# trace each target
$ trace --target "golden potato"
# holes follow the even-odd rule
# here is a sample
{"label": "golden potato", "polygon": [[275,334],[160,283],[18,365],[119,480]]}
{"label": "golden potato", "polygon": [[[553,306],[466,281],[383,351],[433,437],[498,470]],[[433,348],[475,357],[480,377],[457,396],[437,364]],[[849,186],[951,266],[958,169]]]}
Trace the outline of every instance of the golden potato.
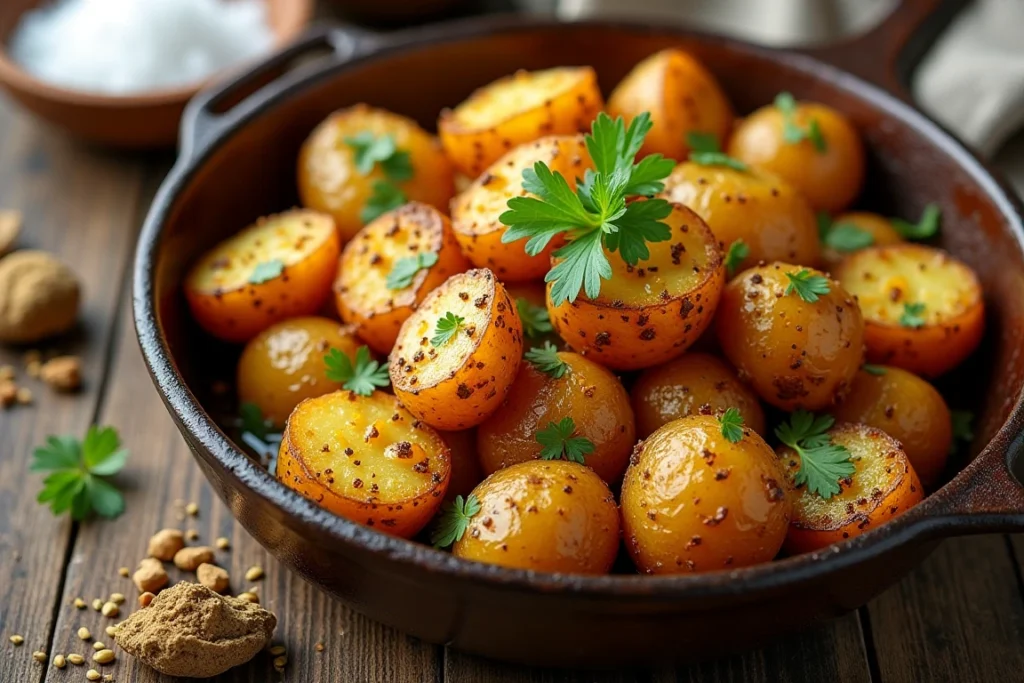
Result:
{"label": "golden potato", "polygon": [[[548,450],[540,443],[538,433],[550,429],[550,425],[570,417],[575,428],[572,436],[588,440],[594,449],[583,457],[584,463],[609,484],[618,482],[626,468],[635,440],[634,420],[627,393],[617,377],[601,366],[575,353],[566,352],[556,353],[552,345],[545,350],[528,353],[502,407],[481,424],[477,431],[477,449],[484,472],[489,474],[515,463],[544,457]],[[560,450],[556,457],[565,457]]]}
{"label": "golden potato", "polygon": [[724,361],[713,355],[692,351],[667,363],[646,369],[634,383],[630,391],[631,401],[636,421],[637,433],[640,438],[645,438],[662,426],[677,419],[691,415],[720,415],[730,408],[736,408],[740,413],[746,426],[761,435],[765,435],[765,416],[757,396],[738,377],[735,371]]}
{"label": "golden potato", "polygon": [[944,470],[953,440],[951,414],[942,396],[931,384],[911,373],[892,366],[873,366],[862,370],[857,374],[847,397],[830,412],[841,422],[858,423],[879,429],[898,441],[925,486],[934,484]]}
{"label": "golden potato", "polygon": [[263,218],[210,250],[195,264],[185,279],[184,290],[193,317],[207,332],[223,340],[237,343],[246,342],[274,323],[294,317],[312,315],[319,311],[330,293],[330,284],[337,266],[340,243],[331,217],[311,211],[296,210]]}
{"label": "golden potato", "polygon": [[851,212],[842,214],[826,221],[822,237],[823,249],[822,259],[826,269],[834,270],[849,253],[871,246],[882,246],[902,243],[903,239],[890,220],[880,215],[868,212]]}
{"label": "golden potato", "polygon": [[682,205],[673,204],[672,213],[663,221],[671,228],[672,237],[666,241],[649,243],[650,257],[639,262],[636,267],[630,266],[616,253],[605,252],[611,264],[612,278],[602,281],[599,297],[591,299],[582,291],[574,303],[565,302],[555,306],[550,295],[553,284],[548,284],[548,309],[554,329],[574,350],[609,368],[621,370],[651,367],[681,354],[700,336],[712,320],[725,278],[722,253],[717,240],[698,215]]}
{"label": "golden potato", "polygon": [[440,508],[450,477],[450,456],[448,446],[436,432],[408,413],[394,396],[381,392],[366,396],[340,391],[303,401],[289,417],[281,445],[277,469],[277,479],[322,507],[338,515],[395,536],[410,538],[420,531]]}
{"label": "golden potato", "polygon": [[388,354],[393,347],[401,325],[430,292],[450,277],[469,268],[469,263],[462,254],[447,217],[429,205],[412,202],[375,220],[361,230],[343,249],[335,286],[336,302],[342,319],[356,326],[359,335],[377,353]]}
{"label": "golden potato", "polygon": [[448,156],[459,170],[475,179],[496,161],[513,148],[547,135],[571,135],[589,130],[592,121],[604,106],[594,70],[589,67],[564,67],[532,72],[521,71],[493,82],[477,90],[466,100],[453,109],[442,111],[438,124],[439,135]]}
{"label": "golden potato", "polygon": [[484,480],[473,492],[480,505],[480,512],[471,518],[466,534],[453,545],[453,554],[461,558],[510,567],[547,572],[586,574],[605,574],[610,570],[619,549],[619,516],[614,497],[604,482],[590,469],[574,462],[530,460],[497,471]]}
{"label": "golden potato", "polygon": [[[781,177],[806,197],[814,209],[832,212],[840,211],[850,205],[860,192],[865,177],[865,153],[857,130],[843,114],[823,104],[791,101],[791,111],[777,99],[776,104],[763,107],[749,115],[736,126],[727,148],[728,154],[754,167]],[[798,139],[791,141],[787,131],[795,132]]]}
{"label": "golden potato", "polygon": [[[716,329],[721,350],[736,368],[741,379],[748,382],[765,402],[785,410],[817,410],[829,407],[844,397],[863,360],[864,322],[856,302],[840,285],[817,271],[782,263],[775,263],[750,269],[739,274],[725,287],[719,306]],[[800,293],[810,286],[818,288],[806,293],[807,301]]]}
{"label": "golden potato", "polygon": [[[299,195],[304,206],[332,215],[343,242],[347,242],[371,219],[383,211],[374,208],[379,202],[371,202],[380,183],[389,183],[396,191],[394,208],[407,201],[420,201],[445,212],[455,191],[452,167],[436,138],[425,131],[410,119],[388,111],[359,104],[332,114],[313,131],[300,150],[297,175]],[[356,154],[359,150],[370,145],[381,154]],[[394,152],[385,160],[379,159],[390,149]]]}
{"label": "golden potato", "polygon": [[835,270],[835,276],[846,290],[856,297],[865,320],[865,338],[868,362],[892,365],[929,377],[938,376],[955,367],[975,350],[984,333],[984,305],[982,287],[972,269],[941,250],[915,243],[864,249],[851,255]]}
{"label": "golden potato", "polygon": [[734,442],[723,434],[723,424],[713,416],[691,415],[663,425],[637,446],[624,479],[621,497],[623,532],[627,548],[639,571],[650,574],[702,572],[747,566],[771,560],[781,548],[787,532],[791,505],[785,494],[784,472],[771,448],[752,429],[741,427],[741,438]]}
{"label": "golden potato", "polygon": [[478,269],[453,276],[430,294],[411,317],[403,324],[390,360],[389,372],[395,393],[412,414],[434,427],[445,430],[462,430],[478,425],[500,406],[517,373],[522,355],[522,326],[514,303],[490,270]]}
{"label": "golden potato", "polygon": [[650,112],[653,124],[640,151],[640,157],[659,152],[669,159],[684,160],[690,152],[687,141],[689,133],[697,132],[713,134],[722,147],[734,122],[732,107],[716,80],[694,57],[679,49],[666,49],[643,59],[617,86],[608,99],[608,113],[613,118],[624,117],[628,126],[634,117],[645,112]]}
{"label": "golden potato", "polygon": [[549,136],[518,146],[503,156],[452,201],[451,211],[453,228],[464,253],[475,266],[490,268],[502,282],[518,282],[542,279],[549,269],[551,253],[565,242],[559,235],[539,254],[531,257],[524,249],[526,238],[509,243],[501,242],[507,227],[498,218],[508,210],[507,201],[514,197],[528,195],[523,188],[523,171],[534,167],[537,162],[543,162],[554,172],[560,173],[572,189],[592,164],[581,134],[573,136]]}
{"label": "golden potato", "polygon": [[302,400],[342,389],[341,384],[329,380],[326,375],[324,357],[331,348],[336,349],[347,355],[354,363],[356,353],[361,344],[352,327],[322,317],[303,317],[290,319],[267,328],[247,344],[239,360],[237,370],[237,391],[240,404],[251,403],[259,407],[263,418],[278,428],[283,427],[288,416]]}

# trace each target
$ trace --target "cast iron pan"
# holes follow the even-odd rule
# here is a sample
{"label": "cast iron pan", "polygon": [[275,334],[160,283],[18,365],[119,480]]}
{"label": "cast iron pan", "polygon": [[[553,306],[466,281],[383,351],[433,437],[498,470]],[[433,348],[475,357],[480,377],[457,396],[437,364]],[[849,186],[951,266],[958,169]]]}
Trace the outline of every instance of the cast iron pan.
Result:
{"label": "cast iron pan", "polygon": [[[181,158],[157,195],[141,236],[135,268],[134,311],[141,348],[158,389],[209,481],[247,530],[279,559],[306,579],[370,617],[426,640],[500,659],[543,665],[600,666],[708,656],[753,645],[863,604],[914,567],[941,538],[961,534],[1024,529],[1021,389],[1024,384],[1024,237],[1019,200],[963,145],[909,105],[904,83],[921,50],[950,20],[963,1],[905,0],[883,26],[840,46],[799,52],[777,51],[664,26],[595,22],[561,24],[548,20],[496,17],[379,36],[328,26],[226,86],[202,94],[190,105],[183,126]],[[818,552],[745,569],[688,576],[651,577],[629,574],[595,577],[540,574],[462,561],[423,545],[395,539],[334,516],[284,487],[237,447],[212,417],[221,408],[208,388],[214,379],[232,377],[237,353],[204,337],[187,317],[179,286],[184,271],[202,251],[255,218],[294,205],[296,152],[305,136],[332,110],[363,101],[409,115],[431,129],[441,108],[460,101],[475,88],[511,71],[571,64],[594,65],[606,93],[639,59],[670,45],[691,51],[716,74],[741,113],[770,101],[780,89],[837,107],[855,120],[870,150],[870,181],[859,204],[892,215],[916,216],[928,201],[940,202],[945,216],[941,244],[980,272],[990,310],[987,336],[973,363],[941,386],[957,407],[970,407],[979,414],[971,455],[958,458],[945,485],[913,510],[868,534]]]}

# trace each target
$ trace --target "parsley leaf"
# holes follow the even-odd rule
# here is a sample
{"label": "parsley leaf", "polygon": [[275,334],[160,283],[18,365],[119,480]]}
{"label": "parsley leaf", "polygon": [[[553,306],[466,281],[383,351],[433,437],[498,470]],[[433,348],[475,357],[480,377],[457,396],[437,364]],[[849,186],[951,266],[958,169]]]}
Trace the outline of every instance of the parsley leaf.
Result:
{"label": "parsley leaf", "polygon": [[333,382],[342,383],[343,388],[362,396],[368,396],[372,395],[376,387],[387,387],[390,381],[387,367],[383,366],[376,360],[372,359],[369,348],[364,345],[358,348],[354,365],[348,355],[336,348],[331,348],[324,357],[327,379]]}
{"label": "parsley leaf", "polygon": [[266,440],[271,426],[270,422],[264,419],[261,410],[257,404],[249,402],[245,402],[240,407],[241,428],[243,432],[247,432],[261,440]]}
{"label": "parsley leaf", "polygon": [[811,119],[806,129],[800,127],[796,120],[798,105],[794,97],[789,92],[781,92],[775,98],[774,105],[781,112],[783,119],[783,138],[787,143],[794,144],[807,140],[811,142],[815,149],[820,153],[827,151],[827,143],[821,131],[819,123],[816,119]]}
{"label": "parsley leaf", "polygon": [[282,260],[277,258],[258,263],[252,272],[248,281],[252,284],[261,284],[273,279],[281,275],[284,269],[284,264]]}
{"label": "parsley leaf", "polygon": [[516,301],[517,310],[523,326],[524,335],[532,339],[538,339],[552,332],[553,328],[548,311],[545,306],[532,304],[527,298],[519,297]]}
{"label": "parsley leaf", "polygon": [[414,171],[411,161],[410,151],[404,150],[399,150],[380,162],[381,168],[387,178],[393,181],[403,181],[411,179],[414,175]]}
{"label": "parsley leaf", "polygon": [[865,364],[861,366],[861,370],[871,375],[876,376],[883,376],[887,373],[884,367],[870,364]]}
{"label": "parsley leaf", "polygon": [[916,329],[924,326],[926,321],[922,314],[924,313],[926,307],[924,303],[916,302],[918,303],[905,303],[903,312],[899,319],[900,326]]}
{"label": "parsley leaf", "polygon": [[439,257],[437,253],[431,252],[422,252],[410,257],[403,258],[396,261],[386,279],[386,286],[392,290],[398,290],[406,288],[412,284],[416,274],[421,270],[428,269],[437,263]]}
{"label": "parsley leaf", "polygon": [[371,131],[363,131],[353,136],[344,137],[344,142],[353,150],[356,169],[361,175],[367,175],[371,173],[376,163],[385,161],[397,152],[396,142],[392,135],[375,136]]}
{"label": "parsley leaf", "polygon": [[810,270],[805,268],[795,273],[785,273],[789,283],[784,293],[788,296],[794,292],[805,301],[811,303],[818,301],[820,295],[830,294],[830,286],[827,278],[820,275],[812,275]]}
{"label": "parsley leaf", "polygon": [[569,370],[569,366],[558,356],[558,350],[550,341],[546,341],[542,347],[534,347],[525,353],[525,359],[531,363],[538,371],[545,373],[556,379],[562,378]]}
{"label": "parsley leaf", "polygon": [[913,240],[924,240],[934,236],[939,232],[942,217],[941,209],[936,203],[930,203],[925,208],[920,219],[916,224],[897,218],[891,219],[892,226],[904,239]]}
{"label": "parsley leaf", "polygon": [[81,521],[92,513],[109,518],[118,516],[124,511],[125,505],[123,495],[105,479],[119,472],[126,463],[128,451],[121,448],[121,440],[116,430],[110,427],[98,427],[94,425],[90,427],[82,441],[69,436],[50,436],[45,444],[34,451],[30,471],[51,473],[43,480],[43,488],[37,498],[38,502],[48,504],[55,516],[69,511],[74,520]]}
{"label": "parsley leaf", "polygon": [[740,238],[731,243],[725,257],[725,265],[727,272],[727,276],[731,278],[737,269],[745,259],[749,256],[750,252],[749,246]]}
{"label": "parsley leaf", "polygon": [[848,478],[855,473],[856,469],[851,459],[851,454],[844,446],[833,444],[831,438],[827,433],[836,420],[830,415],[816,416],[810,412],[799,410],[791,414],[789,423],[780,424],[774,432],[781,442],[796,451],[800,458],[800,468],[793,477],[797,486],[806,485],[809,493],[816,494],[825,500],[841,492],[840,481]]}
{"label": "parsley leaf", "polygon": [[395,183],[411,179],[414,174],[409,151],[398,149],[394,137],[390,134],[378,136],[369,131],[362,131],[356,135],[344,138],[345,143],[353,149],[356,169],[361,175],[369,175],[378,163],[385,176],[386,180],[376,180],[372,186],[372,193],[360,214],[360,218],[364,224],[369,223],[381,215],[401,206],[407,202],[407,196]]}
{"label": "parsley leaf", "polygon": [[407,202],[407,197],[401,189],[391,182],[386,180],[376,180],[372,186],[372,193],[360,214],[360,218],[363,223],[367,224],[384,214],[400,207]]}
{"label": "parsley leaf", "polygon": [[571,417],[566,417],[557,422],[549,422],[548,427],[536,433],[536,439],[543,447],[539,457],[544,460],[551,460],[562,459],[583,464],[586,455],[594,452],[595,446],[590,440],[584,437],[574,436],[576,428],[574,421]]}
{"label": "parsley leaf", "polygon": [[693,131],[687,135],[687,143],[691,150],[689,160],[694,163],[705,166],[724,166],[742,172],[748,171],[748,166],[741,161],[729,156],[721,151],[715,135]]}
{"label": "parsley leaf", "polygon": [[437,347],[444,345],[454,337],[462,326],[464,322],[464,318],[448,311],[444,316],[439,319],[436,324],[435,333],[430,342],[432,346]]}
{"label": "parsley leaf", "polygon": [[481,504],[475,495],[471,494],[465,499],[460,495],[450,502],[443,504],[439,517],[430,537],[431,542],[435,548],[442,548],[447,547],[462,539],[473,517],[481,511]]}
{"label": "parsley leaf", "polygon": [[831,218],[827,212],[819,212],[817,216],[819,235],[823,243],[827,246],[841,252],[851,252],[871,246],[874,242],[874,235],[853,223],[842,222],[838,223],[833,223]]}
{"label": "parsley leaf", "polygon": [[738,409],[734,407],[730,407],[718,418],[721,425],[721,433],[730,443],[738,443],[743,437],[743,418]]}
{"label": "parsley leaf", "polygon": [[602,233],[598,231],[588,233],[568,243],[553,254],[561,260],[545,275],[545,282],[554,282],[551,292],[552,301],[556,306],[565,301],[574,302],[582,288],[591,300],[600,294],[600,279],[611,279],[612,269],[602,247]]}

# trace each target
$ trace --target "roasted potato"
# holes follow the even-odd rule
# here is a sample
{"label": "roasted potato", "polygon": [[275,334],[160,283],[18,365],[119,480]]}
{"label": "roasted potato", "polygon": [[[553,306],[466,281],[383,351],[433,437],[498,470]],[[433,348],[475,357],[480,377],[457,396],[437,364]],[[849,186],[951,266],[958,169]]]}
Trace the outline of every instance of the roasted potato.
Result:
{"label": "roasted potato", "polygon": [[637,446],[624,479],[621,496],[623,532],[627,548],[639,571],[650,574],[692,573],[747,566],[771,560],[783,545],[789,523],[791,504],[785,494],[785,474],[772,449],[752,430],[743,426],[741,438],[732,443],[723,433],[723,425],[713,416],[691,415],[663,425]]}
{"label": "roasted potato", "polygon": [[393,535],[408,538],[419,532],[440,508],[450,477],[450,455],[448,447],[439,434],[407,412],[396,397],[381,391],[364,397],[345,390],[302,401],[289,417],[280,448],[277,470],[277,479],[322,507],[340,516]]}
{"label": "roasted potato", "polygon": [[485,477],[480,465],[476,450],[476,429],[459,431],[438,431],[439,434],[449,447],[451,458],[451,476],[445,500],[451,500],[457,496],[467,496]]}
{"label": "roasted potato", "polygon": [[564,67],[532,72],[521,71],[493,82],[477,90],[466,100],[453,109],[442,111],[438,124],[439,135],[448,156],[459,170],[472,178],[476,178],[512,148],[548,135],[571,135],[589,130],[592,121],[604,106],[594,70],[589,67]]}
{"label": "roasted potato", "polygon": [[250,403],[259,407],[263,418],[276,427],[283,427],[288,417],[300,401],[342,389],[341,384],[329,380],[325,373],[324,357],[332,347],[344,353],[354,362],[356,353],[361,344],[352,327],[343,325],[334,320],[318,317],[301,317],[277,323],[260,333],[247,344],[239,360],[237,370],[237,391],[240,404]]}
{"label": "roasted potato", "polygon": [[[839,215],[827,221],[825,231],[822,235],[823,249],[822,260],[826,269],[831,271],[838,267],[839,263],[852,252],[871,246],[883,246],[900,243],[904,241],[890,220],[878,214],[867,212],[852,212]],[[857,246],[850,247],[851,243]]]}
{"label": "roasted potato", "polygon": [[452,201],[451,211],[453,228],[464,253],[475,266],[489,268],[504,282],[518,282],[542,279],[549,269],[551,253],[565,242],[559,235],[539,254],[531,257],[525,250],[526,239],[504,244],[501,239],[507,228],[498,218],[508,210],[507,201],[512,198],[529,194],[523,189],[523,169],[532,169],[537,162],[542,162],[565,178],[571,188],[575,189],[576,183],[592,165],[582,135],[569,136],[548,136],[519,146],[504,155]]}
{"label": "roasted potato", "polygon": [[665,364],[646,369],[633,384],[630,393],[638,437],[644,438],[671,421],[691,415],[720,415],[729,408],[736,408],[740,413],[746,426],[761,435],[765,435],[765,416],[758,397],[738,377],[735,371],[726,362],[711,354],[690,352]]}
{"label": "roasted potato", "polygon": [[574,303],[564,302],[556,306],[550,297],[552,284],[548,285],[548,309],[554,329],[573,349],[607,367],[618,370],[637,369],[656,365],[683,353],[701,334],[712,320],[725,278],[722,253],[718,242],[698,215],[684,206],[675,203],[671,214],[663,221],[671,228],[672,237],[666,241],[649,243],[650,257],[639,262],[636,267],[630,266],[616,253],[606,252],[612,271],[612,278],[602,281],[599,297],[590,300],[582,291]]}
{"label": "roasted potato", "polygon": [[469,263],[462,254],[447,217],[429,205],[413,202],[381,216],[362,229],[344,248],[335,285],[336,303],[342,319],[355,325],[359,334],[374,351],[387,355],[393,347],[401,325],[430,292],[454,274],[468,270]]}
{"label": "roasted potato", "polygon": [[453,554],[462,558],[509,567],[548,572],[587,574],[605,574],[610,570],[619,549],[619,516],[614,497],[604,482],[589,468],[573,462],[529,460],[500,470],[487,477],[473,492],[480,504],[480,512],[471,518],[467,532],[453,545]]}
{"label": "roasted potato", "polygon": [[643,59],[618,85],[608,99],[608,113],[613,118],[623,116],[628,124],[636,116],[645,112],[650,112],[653,125],[640,151],[640,157],[658,152],[668,158],[682,160],[690,153],[686,140],[691,132],[712,133],[723,148],[733,121],[733,110],[723,91],[713,76],[692,56],[680,49],[666,49]]}
{"label": "roasted potato", "polygon": [[[425,131],[410,119],[388,111],[359,104],[332,114],[313,131],[300,150],[297,175],[299,195],[304,206],[327,213],[334,217],[343,242],[349,241],[367,222],[364,218],[368,203],[375,194],[375,185],[387,181],[399,190],[403,200],[423,202],[445,212],[455,191],[452,167],[436,138]],[[397,157],[406,157],[412,173],[407,168],[399,175],[385,171],[386,163],[360,164],[356,153],[360,136],[393,141]]]}
{"label": "roasted potato", "polygon": [[885,366],[872,366],[857,373],[847,398],[829,412],[840,422],[857,423],[880,429],[898,441],[925,486],[934,484],[944,470],[953,440],[951,414],[942,396],[931,384],[911,373],[895,367]]}
{"label": "roasted potato", "polygon": [[795,477],[801,466],[801,457],[788,446],[779,446],[778,455],[786,471],[786,481],[793,507],[792,517],[784,548],[791,554],[810,552],[866,532],[902,513],[923,499],[923,488],[911,464],[895,439],[876,428],[846,423],[834,426],[828,433],[832,443],[847,448],[856,472],[840,482],[841,492],[826,499],[796,484]]}
{"label": "roasted potato", "polygon": [[737,265],[736,272],[761,262],[780,261],[814,266],[818,263],[821,249],[816,219],[810,206],[800,193],[781,179],[755,171],[739,171],[723,166],[708,166],[687,162],[678,165],[666,180],[662,195],[669,200],[689,207],[703,219],[726,251],[734,241],[742,240],[749,249],[747,257]]}
{"label": "roasted potato", "polygon": [[186,277],[184,291],[194,319],[209,333],[223,340],[237,343],[246,342],[274,323],[293,317],[311,315],[319,311],[330,293],[330,284],[336,270],[340,244],[333,221],[329,216],[312,211],[295,210],[261,219],[207,252],[195,265]]}
{"label": "roasted potato", "polygon": [[522,355],[522,327],[515,304],[490,270],[478,269],[453,276],[430,294],[411,317],[403,324],[390,360],[389,372],[395,393],[410,412],[431,426],[444,430],[462,430],[478,425],[500,406],[517,373]]}
{"label": "roasted potato", "polygon": [[574,436],[587,439],[593,446],[593,451],[585,455],[585,463],[609,484],[617,483],[625,470],[635,441],[634,418],[627,393],[618,378],[605,368],[575,353],[567,352],[556,353],[551,346],[550,351],[539,359],[532,355],[523,363],[502,407],[481,424],[477,431],[477,449],[483,470],[489,474],[512,464],[542,457],[543,446],[538,440],[538,432],[549,428],[550,423],[571,418],[575,426]]}
{"label": "roasted potato", "polygon": [[[838,212],[850,205],[860,192],[865,177],[865,153],[857,130],[843,114],[823,104],[794,101],[792,113],[788,114],[777,104],[762,107],[745,118],[736,126],[727,148],[728,154],[754,167],[782,177],[806,197],[815,210]],[[791,142],[787,137],[787,131],[804,131],[802,139]]]}
{"label": "roasted potato", "polygon": [[[781,262],[753,268],[739,274],[725,287],[719,306],[716,329],[721,350],[737,369],[740,378],[749,383],[765,402],[785,410],[820,410],[835,404],[845,396],[863,360],[864,322],[856,302],[837,282],[829,280],[820,272]],[[792,278],[820,285],[819,293],[807,293],[813,301],[805,300]]]}
{"label": "roasted potato", "polygon": [[984,331],[984,305],[982,287],[972,269],[941,250],[916,243],[864,249],[851,255],[835,270],[835,276],[846,290],[856,297],[865,320],[865,338],[868,362],[893,365],[930,378],[941,375],[959,364],[978,347]]}

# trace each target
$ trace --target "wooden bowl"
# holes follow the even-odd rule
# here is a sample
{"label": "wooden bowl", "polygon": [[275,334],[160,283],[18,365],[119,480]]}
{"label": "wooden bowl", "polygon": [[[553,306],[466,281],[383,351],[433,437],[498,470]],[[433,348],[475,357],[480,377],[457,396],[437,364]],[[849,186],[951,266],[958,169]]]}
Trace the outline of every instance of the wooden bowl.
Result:
{"label": "wooden bowl", "polygon": [[[122,148],[151,148],[172,146],[177,139],[179,122],[186,103],[207,83],[203,82],[187,86],[155,90],[135,95],[115,96],[77,91],[53,85],[37,79],[12,60],[6,51],[7,42],[24,13],[50,0],[1,0],[0,5],[0,85],[28,110],[74,136],[90,142]],[[269,18],[278,48],[295,38],[308,23],[313,11],[314,0],[266,0],[269,6]]]}

